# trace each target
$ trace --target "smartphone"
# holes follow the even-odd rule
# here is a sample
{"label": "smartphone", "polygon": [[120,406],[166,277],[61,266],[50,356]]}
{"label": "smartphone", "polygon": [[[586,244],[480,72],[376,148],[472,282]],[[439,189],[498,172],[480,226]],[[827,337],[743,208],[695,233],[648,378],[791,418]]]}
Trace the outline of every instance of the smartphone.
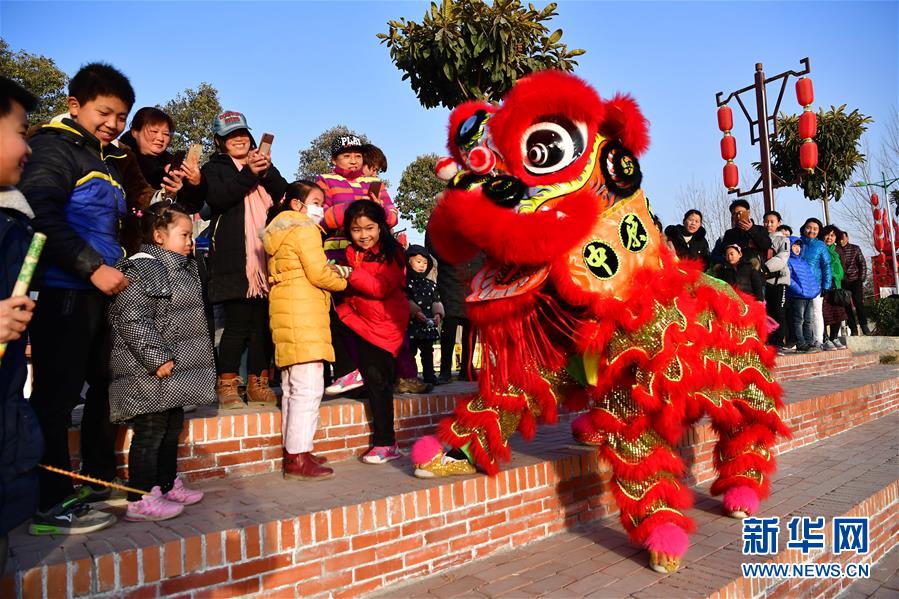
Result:
{"label": "smartphone", "polygon": [[369,196],[374,196],[375,198],[379,198],[380,191],[382,186],[382,181],[376,181],[371,183],[368,189]]}
{"label": "smartphone", "polygon": [[202,146],[199,144],[192,144],[189,149],[187,154],[186,161],[193,166],[196,167],[198,166],[202,153]]}
{"label": "smartphone", "polygon": [[258,149],[259,152],[266,155],[271,155],[271,148],[274,137],[273,134],[266,133],[262,135]]}
{"label": "smartphone", "polygon": [[169,173],[170,173],[180,168],[186,157],[186,152],[183,150],[179,150],[174,153],[173,159],[171,163],[170,162]]}

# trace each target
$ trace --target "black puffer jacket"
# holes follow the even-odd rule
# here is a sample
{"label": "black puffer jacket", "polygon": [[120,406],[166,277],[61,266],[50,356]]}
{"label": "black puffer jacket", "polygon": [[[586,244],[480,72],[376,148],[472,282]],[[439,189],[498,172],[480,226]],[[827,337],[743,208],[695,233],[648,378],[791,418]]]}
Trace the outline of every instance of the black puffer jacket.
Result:
{"label": "black puffer jacket", "polygon": [[406,252],[407,260],[413,256],[421,256],[427,259],[427,267],[425,272],[420,273],[407,266],[406,271],[407,275],[406,292],[407,297],[419,307],[431,323],[423,322],[414,317],[410,319],[408,334],[411,339],[428,340],[435,340],[439,338],[439,330],[433,322],[433,305],[441,301],[436,283],[428,277],[434,266],[432,258],[424,247],[417,245],[410,245]]}
{"label": "black puffer jacket", "polygon": [[[184,405],[212,403],[215,399],[215,371],[212,345],[203,304],[196,262],[192,255],[184,256],[150,245],[142,245],[138,254],[121,260],[116,266],[129,278],[129,286],[116,296],[110,308],[109,318],[112,331],[109,398],[111,422],[123,422],[139,414],[153,413]],[[160,378],[156,376],[157,369],[171,359],[175,362],[170,377]]]}
{"label": "black puffer jacket", "polygon": [[728,264],[717,264],[710,270],[713,276],[729,284],[733,287],[743,292],[754,296],[757,301],[764,301],[765,295],[764,282],[760,271],[755,269],[751,264],[741,261],[735,267]]}
{"label": "black puffer jacket", "polygon": [[716,244],[711,256],[712,260],[721,263],[725,263],[725,250],[728,245],[738,245],[742,250],[743,260],[759,270],[768,259],[769,251],[772,247],[771,239],[765,227],[753,224],[749,230],[745,231],[737,227],[728,229]]}
{"label": "black puffer jacket", "polygon": [[691,237],[688,242],[685,238],[688,234],[685,228],[681,223],[676,225],[670,225],[665,228],[665,234],[669,241],[673,244],[677,257],[683,259],[695,259],[701,261],[704,269],[708,266],[709,256],[709,246],[706,236],[706,230],[701,226]]}
{"label": "black puffer jacket", "polygon": [[446,314],[446,318],[467,318],[465,303],[465,299],[470,293],[471,281],[484,264],[483,253],[479,253],[475,258],[468,262],[457,264],[452,264],[441,259],[432,245],[428,233],[425,237],[425,246],[430,254],[436,259],[438,267],[437,276],[437,286]]}
{"label": "black puffer jacket", "polygon": [[[0,367],[0,454],[0,535],[5,535],[12,529],[32,516],[37,508],[38,488],[37,465],[43,453],[43,437],[34,412],[22,395],[27,373],[27,364],[25,355],[26,337],[22,336],[19,340],[9,342]],[[32,232],[26,217],[31,211],[24,197],[15,188],[0,189],[0,299],[10,296],[30,243]]]}
{"label": "black puffer jacket", "polygon": [[207,264],[209,272],[209,300],[214,303],[245,299],[248,291],[248,282],[246,276],[246,257],[244,225],[245,214],[244,197],[256,184],[261,184],[275,201],[283,196],[288,183],[273,165],[263,177],[258,177],[245,165],[239,172],[230,156],[219,153],[212,156],[202,169],[206,193],[206,202],[211,210],[210,233],[210,249]]}

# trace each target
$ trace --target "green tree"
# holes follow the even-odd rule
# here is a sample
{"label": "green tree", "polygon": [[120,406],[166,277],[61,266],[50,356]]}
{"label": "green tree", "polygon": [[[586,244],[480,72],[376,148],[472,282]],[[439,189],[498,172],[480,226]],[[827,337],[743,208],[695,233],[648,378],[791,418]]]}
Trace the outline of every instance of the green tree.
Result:
{"label": "green tree", "polygon": [[799,115],[779,115],[778,120],[778,135],[771,142],[772,172],[786,182],[797,181],[807,199],[823,201],[825,220],[829,225],[829,201],[839,201],[856,168],[865,161],[865,156],[859,150],[860,138],[873,120],[856,109],[847,113],[845,104],[837,108],[832,106],[829,111],[820,110],[817,115],[817,132],[814,139],[818,148],[818,164],[812,173],[802,170],[799,159],[801,140],[798,130]]}
{"label": "green tree", "polygon": [[531,3],[526,10],[520,0],[496,0],[489,4],[482,0],[442,0],[440,6],[433,1],[420,22],[388,20],[389,31],[376,35],[389,49],[391,59],[410,81],[413,90],[423,107],[430,108],[440,105],[451,108],[469,99],[499,100],[518,78],[532,72],[551,68],[570,71],[578,64],[573,58],[585,53],[580,49],[570,49],[561,41],[562,29],[552,31],[544,24],[556,15],[557,3],[551,3],[539,11]]}
{"label": "green tree", "polygon": [[175,132],[172,138],[172,150],[187,150],[191,145],[196,143],[201,145],[203,149],[201,164],[214,150],[212,127],[215,117],[223,111],[218,95],[217,89],[209,83],[201,82],[196,89],[188,88],[177,94],[175,98],[158,107],[171,116],[175,124]]}
{"label": "green tree", "polygon": [[313,180],[316,175],[330,172],[332,167],[330,146],[336,137],[343,135],[355,135],[360,138],[363,143],[370,143],[369,139],[363,134],[356,133],[344,125],[336,125],[322,133],[310,142],[309,147],[299,152],[299,164],[296,173],[297,179],[304,179]]}
{"label": "green tree", "polygon": [[405,168],[402,174],[394,202],[403,217],[411,221],[417,230],[423,232],[426,227],[436,201],[436,196],[446,188],[446,183],[437,178],[435,174],[435,167],[438,158],[438,154],[425,154],[419,156]]}
{"label": "green tree", "polygon": [[12,53],[7,42],[0,37],[0,74],[15,81],[24,87],[39,99],[39,105],[29,116],[29,123],[34,124],[47,121],[59,114],[67,112],[67,90],[68,76],[58,68],[53,60],[42,55],[32,54],[22,50]]}

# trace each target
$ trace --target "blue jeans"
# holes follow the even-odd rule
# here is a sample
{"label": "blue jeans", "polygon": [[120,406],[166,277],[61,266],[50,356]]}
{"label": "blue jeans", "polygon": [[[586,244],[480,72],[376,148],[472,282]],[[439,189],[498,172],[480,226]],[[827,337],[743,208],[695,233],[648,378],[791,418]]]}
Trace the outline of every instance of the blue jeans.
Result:
{"label": "blue jeans", "polygon": [[792,323],[794,335],[795,335],[797,348],[808,347],[815,344],[813,325],[813,299],[792,298]]}

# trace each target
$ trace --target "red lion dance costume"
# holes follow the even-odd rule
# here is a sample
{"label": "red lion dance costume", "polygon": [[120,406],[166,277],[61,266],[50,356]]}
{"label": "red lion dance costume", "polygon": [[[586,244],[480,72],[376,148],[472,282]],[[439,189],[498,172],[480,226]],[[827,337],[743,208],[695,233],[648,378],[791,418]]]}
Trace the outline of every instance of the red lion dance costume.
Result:
{"label": "red lion dance costume", "polygon": [[433,436],[419,440],[412,451],[418,477],[473,472],[472,462],[491,475],[510,457],[509,438],[517,429],[527,440],[534,436],[537,419],[554,424],[560,403],[570,410],[590,410],[581,420],[580,434],[602,439],[600,452],[613,468],[613,488],[623,525],[633,541],[647,547],[654,570],[676,570],[695,524],[683,512],[692,505],[692,492],[681,480],[686,468],[675,448],[688,425],[707,413],[719,437],[714,458],[718,476],[711,493],[724,495],[724,509],[737,518],[753,513],[767,493],[775,462],[769,450],[778,435],[790,435],[777,413],[781,391],[771,374],[775,353],[764,345],[766,316],[762,304],[746,300],[724,283],[703,275],[698,265],[678,260],[663,244],[640,185],[641,176],[637,158],[648,146],[647,123],[633,100],[624,95],[605,102],[582,80],[567,74],[546,70],[519,81],[498,106],[472,101],[455,108],[450,118],[449,147],[455,161],[467,167],[454,176],[434,211],[428,228],[439,255],[451,262],[464,261],[483,250],[488,263],[474,279],[467,303],[484,350],[478,395],[465,401],[439,426],[439,439],[454,448],[447,453]]}

